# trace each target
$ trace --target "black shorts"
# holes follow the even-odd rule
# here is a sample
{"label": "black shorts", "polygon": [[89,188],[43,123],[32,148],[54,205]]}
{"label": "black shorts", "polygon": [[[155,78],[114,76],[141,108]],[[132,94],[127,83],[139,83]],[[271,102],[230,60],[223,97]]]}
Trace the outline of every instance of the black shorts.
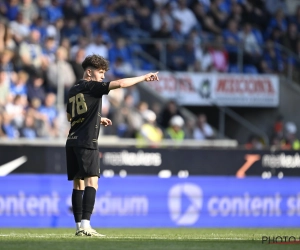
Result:
{"label": "black shorts", "polygon": [[100,170],[99,151],[96,149],[90,149],[78,147],[66,147],[66,151],[67,169],[68,180],[81,179],[83,180],[85,177],[89,177],[96,176],[100,177]]}

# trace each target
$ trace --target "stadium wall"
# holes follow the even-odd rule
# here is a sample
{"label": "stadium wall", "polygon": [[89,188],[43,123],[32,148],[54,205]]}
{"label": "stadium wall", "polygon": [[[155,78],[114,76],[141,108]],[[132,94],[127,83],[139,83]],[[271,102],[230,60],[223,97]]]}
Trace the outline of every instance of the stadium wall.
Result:
{"label": "stadium wall", "polygon": [[[234,148],[216,148],[180,147],[175,145],[172,147],[150,148],[122,147],[109,147],[99,146],[99,156],[101,172],[104,176],[129,175],[159,175],[164,172],[167,176],[179,176],[183,177],[192,176],[236,176],[242,178],[250,176],[257,176],[265,178],[283,178],[287,176],[300,176],[300,156],[298,151],[249,150]],[[5,164],[13,167],[8,171],[14,173],[62,174],[66,173],[66,169],[65,150],[63,146],[17,145],[0,145],[0,166]],[[4,174],[0,167],[0,176]]]}

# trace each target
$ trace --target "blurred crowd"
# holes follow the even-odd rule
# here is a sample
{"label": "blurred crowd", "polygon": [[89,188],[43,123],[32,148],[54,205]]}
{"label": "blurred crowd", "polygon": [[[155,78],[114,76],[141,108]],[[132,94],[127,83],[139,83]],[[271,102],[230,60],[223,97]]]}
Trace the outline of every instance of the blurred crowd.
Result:
{"label": "blurred crowd", "polygon": [[[287,120],[281,115],[279,115],[274,122],[269,130],[272,133],[269,133],[270,146],[275,150],[281,149],[282,150],[300,150],[300,141],[297,135],[297,126],[295,122]],[[250,135],[248,141],[245,145],[245,149],[264,149],[265,143],[261,137],[256,135]]]}
{"label": "blurred crowd", "polygon": [[[239,72],[238,61],[239,44],[242,44],[244,66],[243,73],[272,73],[285,72],[288,64],[298,67],[297,62],[284,54],[279,48],[280,43],[296,54],[300,55],[300,6],[293,14],[288,11],[288,1],[280,0],[80,0],[0,0],[0,135],[12,138],[24,137],[29,138],[43,137],[43,138],[64,136],[68,128],[64,112],[57,109],[57,88],[62,87],[66,92],[84,74],[80,64],[86,56],[93,53],[101,55],[110,61],[110,69],[106,75],[106,81],[134,75],[135,70],[157,70],[157,65],[141,56],[146,53],[151,57],[166,63],[169,69],[179,71],[214,72]],[[138,90],[134,87],[128,90],[115,91],[103,100],[103,115],[113,118],[114,128],[104,128],[104,133],[109,134],[115,133],[121,137],[136,137],[142,140],[152,140],[157,141],[163,138],[172,138],[179,140],[186,138],[196,139],[213,138],[215,133],[207,122],[204,114],[199,114],[196,121],[189,121],[180,114],[175,103],[171,101],[164,107],[157,105],[150,107],[140,98]],[[155,39],[154,43],[142,43],[150,39]],[[176,113],[171,110],[176,106]]]}

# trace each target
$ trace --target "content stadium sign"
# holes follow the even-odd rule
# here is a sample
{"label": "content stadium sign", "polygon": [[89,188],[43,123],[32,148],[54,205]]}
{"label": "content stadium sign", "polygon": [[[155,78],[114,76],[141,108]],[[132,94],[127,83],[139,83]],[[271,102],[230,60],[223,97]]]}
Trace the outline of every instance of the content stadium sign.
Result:
{"label": "content stadium sign", "polygon": [[[275,179],[263,180],[258,177],[239,179],[232,177],[192,177],[185,179],[174,177],[163,179],[153,176],[131,176],[126,178],[115,177],[101,179],[93,212],[93,226],[98,227],[227,227],[299,227],[300,205],[300,195],[299,178],[289,177],[282,180]],[[74,227],[73,216],[71,209],[71,189],[66,187],[66,180],[65,175],[32,174],[20,175],[16,174],[3,177],[0,181],[5,188],[0,190],[0,227]]]}

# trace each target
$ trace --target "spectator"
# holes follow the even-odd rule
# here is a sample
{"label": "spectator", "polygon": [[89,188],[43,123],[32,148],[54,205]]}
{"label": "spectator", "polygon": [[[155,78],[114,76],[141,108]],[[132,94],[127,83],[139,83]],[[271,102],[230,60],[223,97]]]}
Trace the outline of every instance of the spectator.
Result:
{"label": "spectator", "polygon": [[287,14],[288,12],[287,7],[285,1],[286,0],[265,0],[265,2],[266,10],[272,15],[276,14],[277,11],[280,10]]}
{"label": "spectator", "polygon": [[89,55],[86,53],[86,49],[88,45],[89,41],[87,38],[88,37],[80,36],[77,44],[71,47],[70,52],[70,60],[74,60],[76,57],[76,55],[79,50],[83,50],[84,53],[80,52],[82,57],[85,57]]}
{"label": "spectator", "polygon": [[59,18],[53,23],[48,23],[47,27],[46,28],[46,36],[50,37],[54,37],[55,40],[57,44],[59,44],[62,38],[62,30],[64,26],[65,20],[61,18]]}
{"label": "spectator", "polygon": [[125,91],[126,95],[130,94],[132,96],[133,100],[133,104],[136,108],[140,102],[141,96],[140,98],[140,93],[137,87],[138,86],[132,86],[125,89]]}
{"label": "spectator", "polygon": [[13,36],[13,37],[17,42],[18,43],[22,42],[24,38],[25,38],[30,34],[30,30],[29,25],[23,17],[23,15],[22,13],[18,13],[15,21],[12,21],[10,24],[10,28],[12,32]]}
{"label": "spectator", "polygon": [[298,26],[294,23],[290,23],[288,27],[288,29],[287,33],[283,36],[282,40],[282,44],[287,48],[293,52],[296,53],[297,47],[297,42],[299,38],[299,33],[297,27]]}
{"label": "spectator", "polygon": [[[209,50],[209,45],[204,44],[203,46],[198,46],[196,50],[195,57],[196,55],[196,63],[198,63],[198,71],[201,72],[206,72],[215,71],[215,69],[213,67],[213,60],[212,55]],[[193,65],[195,71],[197,65]]]}
{"label": "spectator", "polygon": [[260,56],[262,52],[258,41],[257,38],[253,32],[252,27],[250,23],[246,23],[243,27],[243,30],[239,33],[240,39],[243,43],[245,52],[250,56],[250,55],[255,56]]}
{"label": "spectator", "polygon": [[224,42],[222,36],[218,36],[216,39],[216,41],[215,45],[208,49],[211,56],[211,58],[212,66],[214,71],[223,72],[227,72],[229,64],[229,56],[227,52],[224,48],[223,44]]}
{"label": "spectator", "polygon": [[108,49],[101,35],[99,34],[95,36],[94,43],[89,44],[86,48],[86,54],[89,55],[96,54],[101,56],[107,59],[108,57]]}
{"label": "spectator", "polygon": [[20,57],[23,64],[25,70],[29,72],[31,72],[41,67],[43,58],[42,53],[42,48],[40,45],[40,34],[38,30],[32,30],[29,37],[28,41],[25,41],[21,43],[19,51]]}
{"label": "spectator", "polygon": [[11,94],[14,96],[19,95],[23,95],[27,97],[27,82],[29,78],[29,76],[25,71],[21,71],[17,73],[17,77],[15,82],[11,85],[10,90]]}
{"label": "spectator", "polygon": [[90,0],[91,4],[87,6],[85,10],[85,14],[90,17],[92,22],[94,22],[105,15],[105,8],[103,3],[102,0]]}
{"label": "spectator", "polygon": [[20,130],[20,137],[24,137],[29,139],[33,139],[37,138],[37,132],[35,126],[35,120],[33,115],[27,114],[25,120],[24,125]]}
{"label": "spectator", "polygon": [[194,14],[186,5],[186,0],[178,0],[178,8],[175,9],[172,13],[173,18],[176,20],[180,21],[181,25],[181,32],[183,35],[187,35],[193,28],[197,27],[197,20]]}
{"label": "spectator", "polygon": [[165,138],[167,139],[171,139],[179,142],[184,140],[185,138],[185,133],[183,129],[184,121],[182,117],[178,115],[176,115],[171,118],[169,126],[166,130],[165,133]]}
{"label": "spectator", "polygon": [[193,41],[191,41],[187,43],[184,47],[185,53],[185,57],[184,59],[186,63],[186,70],[190,68],[194,65],[196,60],[195,53],[195,49]]}
{"label": "spectator", "polygon": [[114,116],[114,120],[116,125],[116,133],[119,137],[124,138],[135,138],[137,131],[139,131],[141,124],[137,121],[139,121],[140,116],[136,110],[134,108],[133,97],[129,94],[125,95],[123,104],[115,111]]}
{"label": "spectator", "polygon": [[[119,27],[118,31],[120,32],[121,36],[125,36],[124,37],[133,39],[146,38],[149,36],[149,31],[145,30],[142,30],[141,26],[138,20],[138,17],[144,19],[145,18],[140,15],[138,10],[142,8],[137,0],[133,0],[129,1],[125,1],[118,7],[117,11],[123,16],[124,16],[124,20]],[[150,15],[148,21],[150,26]],[[144,25],[145,21],[143,20]]]}
{"label": "spectator", "polygon": [[0,138],[2,138],[6,137],[6,135],[3,129],[3,116],[1,112],[0,114]]}
{"label": "spectator", "polygon": [[14,58],[14,53],[10,50],[5,49],[2,53],[0,51],[0,69],[6,72],[11,79],[11,77],[14,71],[14,64],[12,62],[13,56]]}
{"label": "spectator", "polygon": [[228,13],[223,9],[221,8],[223,3],[224,3],[224,0],[211,0],[210,11],[209,9],[208,15],[212,17],[214,21],[215,24],[220,27],[224,27],[225,25],[225,23],[228,17]]}
{"label": "spectator", "polygon": [[70,20],[65,20],[65,24],[61,31],[62,38],[67,38],[70,44],[73,45],[77,44],[79,37],[81,36],[81,32],[80,28],[77,24],[75,19],[68,19]]}
{"label": "spectator", "polygon": [[288,24],[287,26],[287,21],[282,10],[280,9],[278,10],[277,11],[275,17],[273,17],[270,21],[267,31],[267,36],[270,36],[275,28],[282,32],[286,32],[287,30]]}
{"label": "spectator", "polygon": [[48,93],[46,96],[45,100],[45,104],[39,108],[39,112],[44,115],[47,119],[47,121],[50,125],[53,129],[54,128],[55,118],[56,120],[57,114],[57,110],[55,106],[56,98],[55,94],[51,93]]}
{"label": "spectator", "polygon": [[40,34],[40,40],[43,41],[48,37],[54,37],[54,34],[49,34],[47,33],[47,29],[46,24],[41,16],[40,15],[34,19],[30,26],[30,30],[38,30]]}
{"label": "spectator", "polygon": [[38,9],[35,3],[31,0],[22,0],[22,4],[20,6],[19,10],[22,14],[25,20],[25,22],[31,24],[33,20],[37,18],[38,14]]}
{"label": "spectator", "polygon": [[246,0],[243,4],[243,17],[244,23],[249,23],[264,30],[265,30],[268,24],[269,17],[268,13],[265,8],[265,4],[264,1],[266,0]]}
{"label": "spectator", "polygon": [[6,72],[0,70],[0,108],[4,106],[6,103],[7,99],[9,95],[9,82],[7,80],[8,77]]}
{"label": "spectator", "polygon": [[204,35],[209,36],[209,34],[220,34],[221,32],[221,30],[219,26],[215,23],[214,18],[209,14],[211,13],[206,13],[204,5],[198,2],[198,3],[195,4],[193,9],[195,14],[195,16],[200,24],[201,24],[202,30],[206,34]]}
{"label": "spectator", "polygon": [[244,15],[242,7],[238,2],[233,2],[231,5],[231,12],[230,19],[235,21],[240,27],[244,20]]}
{"label": "spectator", "polygon": [[254,149],[259,150],[263,149],[263,145],[262,142],[261,142],[259,137],[255,135],[251,135],[248,140],[248,141],[245,146],[245,148],[251,150],[249,149]]}
{"label": "spectator", "polygon": [[37,0],[36,2],[37,4],[39,16],[40,16],[41,20],[45,20],[45,21],[49,22],[48,17],[48,12],[47,8],[49,7],[50,3],[50,1],[48,0],[49,1],[41,0]]}
{"label": "spectator", "polygon": [[297,7],[295,15],[291,16],[290,16],[289,20],[290,18],[290,23],[295,23],[297,27],[299,33],[300,29],[300,5],[297,6],[299,7]]}
{"label": "spectator", "polygon": [[276,119],[276,120],[273,126],[273,133],[272,137],[275,138],[275,137],[280,139],[281,140],[283,139],[284,135],[284,123],[283,118],[280,114]]}
{"label": "spectator", "polygon": [[285,135],[285,139],[281,142],[282,146],[282,149],[286,149],[299,150],[300,148],[300,142],[298,138],[296,137],[297,127],[295,123],[291,122],[287,122],[285,125],[285,130],[286,134]]}
{"label": "spectator", "polygon": [[185,139],[194,139],[194,133],[195,125],[195,121],[192,119],[188,119],[184,127],[185,137]]}
{"label": "spectator", "polygon": [[47,37],[44,43],[43,54],[45,58],[48,62],[49,64],[55,62],[55,60],[56,56],[55,56],[57,48],[57,45],[55,40],[54,37]]}
{"label": "spectator", "polygon": [[37,73],[37,74],[34,75],[31,80],[27,86],[27,96],[30,103],[33,99],[37,99],[40,100],[41,103],[44,103],[46,94],[44,86],[44,80],[42,76],[42,75]]}
{"label": "spectator", "polygon": [[80,2],[69,0],[65,0],[62,6],[62,10],[64,18],[67,19],[76,19],[77,23],[79,21],[82,16],[83,13]]}
{"label": "spectator", "polygon": [[[16,95],[15,97],[11,96],[9,97],[8,101],[5,106],[5,112],[8,117],[4,120],[9,121],[9,122],[13,127],[18,129],[21,128],[22,125],[25,117],[25,105],[23,97],[20,95]],[[9,100],[13,100],[12,102]]]}
{"label": "spectator", "polygon": [[7,138],[14,139],[19,137],[19,133],[17,129],[15,127],[11,122],[11,118],[8,114],[4,112],[2,115],[3,119],[2,126],[2,128]]}
{"label": "spectator", "polygon": [[151,24],[151,13],[148,7],[144,5],[141,5],[139,8],[139,12],[138,10],[135,14],[135,17],[136,19],[139,24],[139,28],[146,33],[142,34],[146,37],[149,37],[151,29],[152,29]]}
{"label": "spectator", "polygon": [[235,64],[237,61],[237,55],[239,43],[240,43],[240,39],[238,29],[238,23],[234,20],[230,20],[228,23],[227,29],[223,32],[223,37],[226,45],[227,51],[228,49],[230,63]]}
{"label": "spectator", "polygon": [[162,111],[159,116],[158,123],[163,129],[166,129],[169,125],[169,123],[172,117],[176,115],[182,116],[175,101],[173,100],[169,100],[166,105]]}
{"label": "spectator", "polygon": [[152,14],[152,29],[155,33],[156,32],[162,29],[162,26],[164,26],[165,33],[166,32],[171,32],[173,28],[173,20],[169,11],[169,9],[167,6],[163,6],[159,8]]}
{"label": "spectator", "polygon": [[[75,83],[76,79],[74,72],[71,65],[67,61],[67,52],[65,48],[61,47],[59,47],[56,52],[56,61],[49,66],[47,73],[47,77],[50,87],[55,93],[59,84],[63,85],[65,90],[66,90],[66,93],[70,87]],[[63,74],[60,73],[63,72]]]}
{"label": "spectator", "polygon": [[[80,32],[81,30],[81,36],[78,38],[81,39],[82,37],[86,39],[90,39],[93,35],[93,28],[91,24],[91,21],[89,16],[84,16],[86,17],[82,17],[79,22]],[[85,46],[85,48],[87,44],[86,42]],[[80,41],[77,42],[80,44]]]}
{"label": "spectator", "polygon": [[198,140],[202,140],[211,139],[214,137],[214,132],[211,126],[207,123],[207,119],[205,114],[199,114],[197,118],[196,124],[193,135],[194,139]]}
{"label": "spectator", "polygon": [[161,141],[163,137],[163,133],[160,128],[156,125],[156,116],[154,112],[150,110],[145,110],[143,113],[144,123],[137,134],[137,138],[139,141],[137,145],[142,146],[146,144],[150,144],[150,146],[155,146],[155,144]]}
{"label": "spectator", "polygon": [[44,114],[39,112],[41,106],[41,102],[40,99],[34,98],[30,101],[30,104],[27,110],[27,114],[29,114],[33,116],[35,121],[35,126],[37,134],[38,137],[42,137],[47,138],[45,137],[50,137],[51,133],[51,125],[48,120],[48,117]]}
{"label": "spectator", "polygon": [[75,58],[76,59],[71,60],[70,63],[74,72],[76,79],[76,81],[81,80],[84,72],[84,71],[82,67],[82,63],[85,57],[85,50],[81,48],[79,48],[76,53]]}
{"label": "spectator", "polygon": [[131,64],[132,64],[132,58],[131,53],[129,48],[126,44],[126,41],[122,38],[118,38],[120,39],[117,39],[116,45],[109,49],[109,59],[110,63],[114,63],[118,57],[124,58],[123,59],[123,60]]}
{"label": "spectator", "polygon": [[13,38],[13,34],[11,28],[3,23],[0,22],[0,52],[4,51],[2,50],[6,50],[15,51],[16,49],[17,45],[14,39]]}
{"label": "spectator", "polygon": [[168,48],[167,55],[167,67],[172,70],[177,71],[183,71],[187,70],[187,66],[185,62],[185,56],[186,56],[185,52],[183,48],[178,42],[174,40],[171,44],[168,45],[167,50]]}
{"label": "spectator", "polygon": [[115,62],[113,63],[112,68],[112,72],[115,77],[120,78],[124,78],[129,76],[132,75],[133,71],[131,64],[125,61],[124,61],[122,57],[117,57]]}
{"label": "spectator", "polygon": [[185,35],[182,31],[182,24],[180,20],[179,19],[174,21],[174,27],[172,32],[171,33],[171,37],[177,42],[184,42],[185,40]]}
{"label": "spectator", "polygon": [[10,0],[2,7],[6,10],[4,12],[7,18],[11,21],[16,19],[19,12],[19,0]]}
{"label": "spectator", "polygon": [[283,61],[280,53],[275,47],[274,43],[270,40],[266,41],[266,46],[265,50],[263,54],[263,60],[261,63],[261,67],[262,65],[263,72],[268,73],[270,72],[275,73],[281,72],[284,68]]}
{"label": "spectator", "polygon": [[63,14],[62,9],[58,0],[51,0],[51,4],[47,7],[47,18],[50,23],[54,23],[56,21],[61,18],[63,18]]}

